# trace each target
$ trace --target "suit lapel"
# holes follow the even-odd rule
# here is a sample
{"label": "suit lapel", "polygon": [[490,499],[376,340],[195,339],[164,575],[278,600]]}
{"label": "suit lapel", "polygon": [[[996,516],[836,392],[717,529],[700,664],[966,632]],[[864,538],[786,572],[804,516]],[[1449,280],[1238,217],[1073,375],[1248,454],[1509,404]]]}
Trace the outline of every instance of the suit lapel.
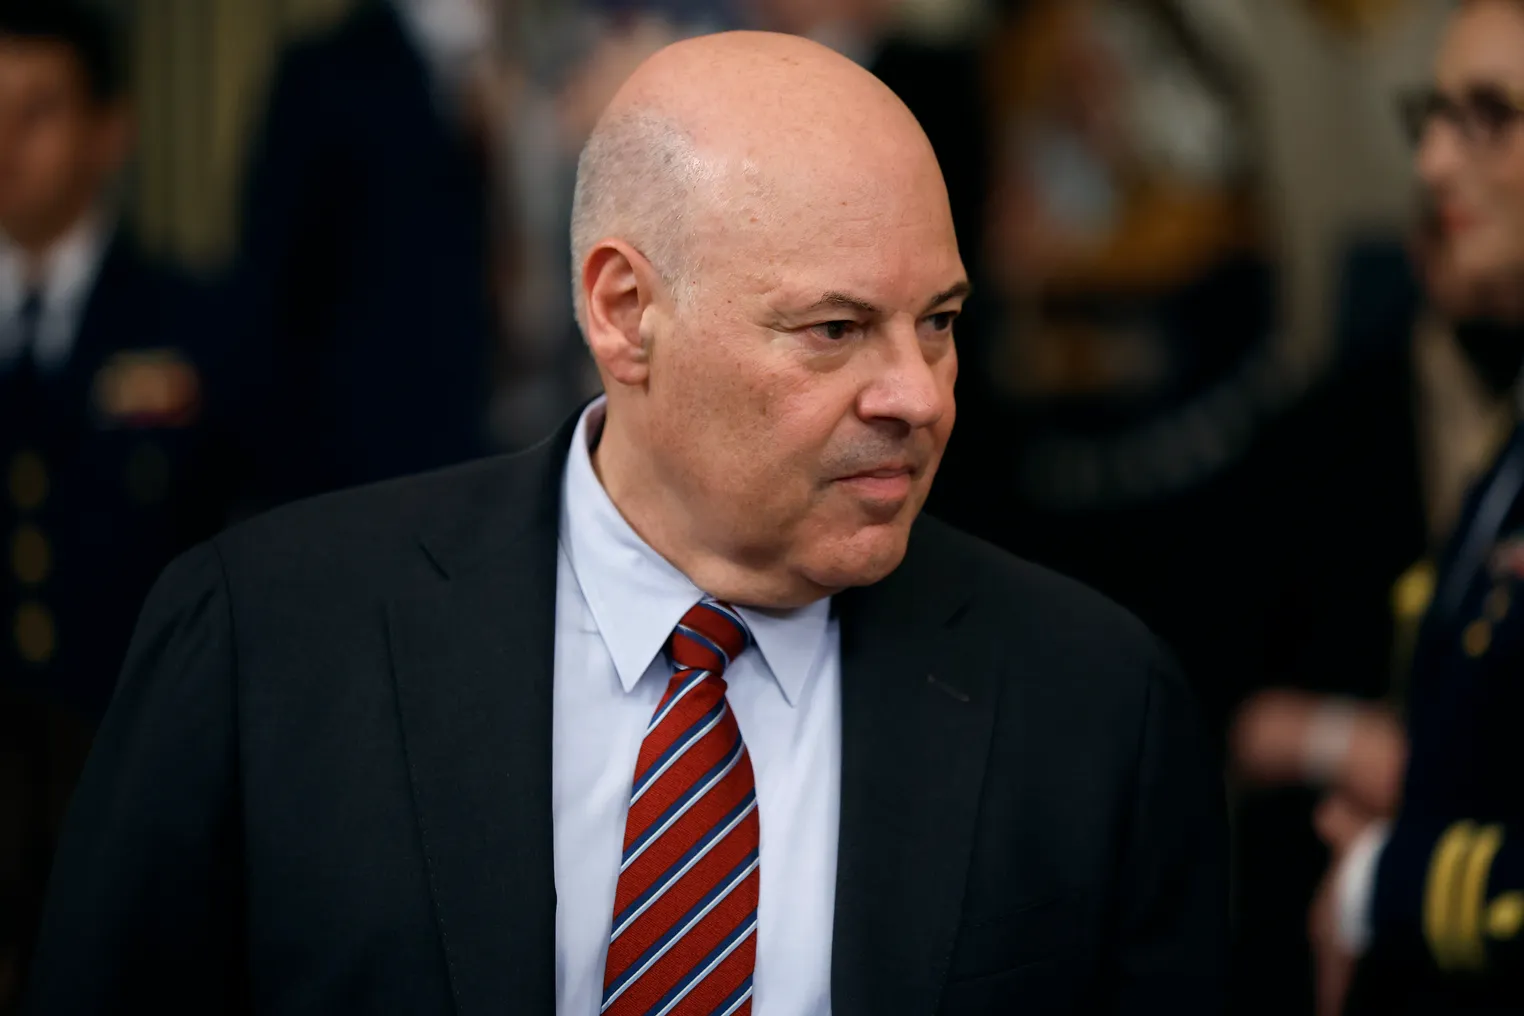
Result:
{"label": "suit lapel", "polygon": [[570,436],[570,429],[512,463],[496,495],[483,498],[483,516],[425,539],[425,549],[443,576],[433,589],[389,604],[388,625],[403,733],[436,915],[458,1011],[465,1016],[503,1011],[547,1012],[554,1011],[555,907],[551,786],[552,700],[559,478]]}
{"label": "suit lapel", "polygon": [[935,1008],[957,931],[995,708],[991,661],[974,658],[957,644],[952,628],[966,598],[957,579],[938,568],[935,524],[919,523],[904,564],[883,583],[839,597],[842,633],[842,772],[840,833],[832,966],[832,1010],[840,1016],[930,1014]]}

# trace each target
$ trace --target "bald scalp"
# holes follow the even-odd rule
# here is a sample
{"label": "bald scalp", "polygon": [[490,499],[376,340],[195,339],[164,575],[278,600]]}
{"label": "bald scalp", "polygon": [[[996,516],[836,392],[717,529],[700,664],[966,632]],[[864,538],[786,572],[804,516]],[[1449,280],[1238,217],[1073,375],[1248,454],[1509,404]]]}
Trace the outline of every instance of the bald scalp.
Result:
{"label": "bald scalp", "polygon": [[[880,80],[834,50],[800,37],[761,32],[727,32],[684,40],[665,47],[643,63],[620,88],[595,127],[579,158],[571,227],[574,299],[583,333],[588,327],[583,271],[599,242],[618,238],[641,252],[681,302],[700,266],[695,238],[722,213],[768,205],[785,192],[798,213],[812,203],[876,187],[892,187],[895,175],[907,191],[944,187],[928,140],[909,110]],[[905,174],[920,171],[922,177],[910,182]]]}
{"label": "bald scalp", "polygon": [[580,274],[595,243],[614,236],[632,245],[643,254],[670,287],[680,290],[687,276],[686,225],[702,173],[702,164],[691,134],[674,119],[649,108],[611,109],[598,123],[579,156],[571,222],[572,279],[576,317],[585,330],[585,298]]}

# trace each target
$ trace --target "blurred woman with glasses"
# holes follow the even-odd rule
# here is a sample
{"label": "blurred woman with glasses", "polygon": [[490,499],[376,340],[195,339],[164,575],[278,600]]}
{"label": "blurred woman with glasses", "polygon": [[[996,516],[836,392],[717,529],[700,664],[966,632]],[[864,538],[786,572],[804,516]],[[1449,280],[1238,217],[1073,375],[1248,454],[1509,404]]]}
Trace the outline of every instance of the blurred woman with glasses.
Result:
{"label": "blurred woman with glasses", "polygon": [[[1313,938],[1319,952],[1322,1013],[1416,1014],[1524,1012],[1524,760],[1518,749],[1524,730],[1524,429],[1516,426],[1467,498],[1448,547],[1439,558],[1433,592],[1413,653],[1406,698],[1410,753],[1401,802],[1388,821],[1336,800],[1320,814],[1320,830],[1335,854],[1332,875],[1313,915]],[[1463,0],[1449,26],[1436,65],[1433,87],[1403,103],[1429,215],[1419,261],[1434,309],[1456,321],[1458,341],[1479,345],[1471,360],[1495,358],[1500,373],[1515,377],[1524,343],[1524,74],[1524,0]]]}

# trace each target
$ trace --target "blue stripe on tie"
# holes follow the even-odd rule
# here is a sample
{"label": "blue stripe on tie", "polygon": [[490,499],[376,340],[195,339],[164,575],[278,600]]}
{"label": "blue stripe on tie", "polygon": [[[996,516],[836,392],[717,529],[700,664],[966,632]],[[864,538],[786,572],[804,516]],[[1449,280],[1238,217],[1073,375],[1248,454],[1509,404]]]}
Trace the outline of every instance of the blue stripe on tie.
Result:
{"label": "blue stripe on tie", "polygon": [[753,975],[748,975],[741,985],[725,1000],[714,1010],[715,1016],[730,1016],[751,996],[753,987]]}
{"label": "blue stripe on tie", "polygon": [[710,672],[705,670],[684,668],[690,670],[691,678],[679,690],[653,717],[647,729],[647,733],[653,730],[687,694],[700,685]]}
{"label": "blue stripe on tie", "polygon": [[660,875],[646,891],[630,903],[624,910],[615,916],[611,940],[618,938],[626,928],[717,845],[721,842],[730,831],[739,825],[756,806],[756,795],[753,789],[724,817],[667,870]]}
{"label": "blue stripe on tie", "polygon": [[676,801],[663,814],[653,821],[644,833],[624,852],[620,869],[621,873],[662,833],[715,785],[737,764],[744,750],[744,741],[738,736],[733,747],[720,761]]}
{"label": "blue stripe on tie", "polygon": [[727,619],[742,633],[743,643],[749,645],[751,641],[749,628],[739,614],[732,609],[715,601],[702,601],[699,605]]}
{"label": "blue stripe on tie", "polygon": [[[755,847],[740,863],[632,963],[605,991],[602,1007],[606,1009],[631,985],[663,956],[689,931],[749,877],[758,865],[759,851]],[[755,923],[756,911],[752,910],[740,925],[743,929],[748,922]],[[726,941],[737,935],[733,931]]]}
{"label": "blue stripe on tie", "polygon": [[696,642],[700,643],[718,655],[722,663],[722,669],[727,668],[731,661],[728,653],[715,642],[700,632],[683,624],[679,623],[676,630]]}
{"label": "blue stripe on tie", "polygon": [[661,775],[720,722],[728,709],[726,700],[722,696],[712,708],[700,717],[678,736],[665,752],[654,761],[641,779],[632,789],[631,805],[639,800]]}
{"label": "blue stripe on tie", "polygon": [[663,1016],[676,1006],[695,987],[716,968],[755,931],[757,923],[757,912],[753,909],[740,923],[714,950],[699,963],[649,1011],[650,1016]]}

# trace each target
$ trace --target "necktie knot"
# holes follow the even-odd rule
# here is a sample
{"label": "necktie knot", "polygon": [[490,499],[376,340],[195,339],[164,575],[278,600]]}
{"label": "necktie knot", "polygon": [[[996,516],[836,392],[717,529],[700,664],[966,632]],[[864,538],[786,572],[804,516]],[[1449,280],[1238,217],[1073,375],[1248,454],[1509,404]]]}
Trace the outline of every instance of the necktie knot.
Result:
{"label": "necktie knot", "polygon": [[669,646],[673,662],[679,669],[708,671],[717,676],[722,676],[726,668],[750,643],[751,637],[744,621],[732,606],[707,597],[688,611],[674,630]]}

